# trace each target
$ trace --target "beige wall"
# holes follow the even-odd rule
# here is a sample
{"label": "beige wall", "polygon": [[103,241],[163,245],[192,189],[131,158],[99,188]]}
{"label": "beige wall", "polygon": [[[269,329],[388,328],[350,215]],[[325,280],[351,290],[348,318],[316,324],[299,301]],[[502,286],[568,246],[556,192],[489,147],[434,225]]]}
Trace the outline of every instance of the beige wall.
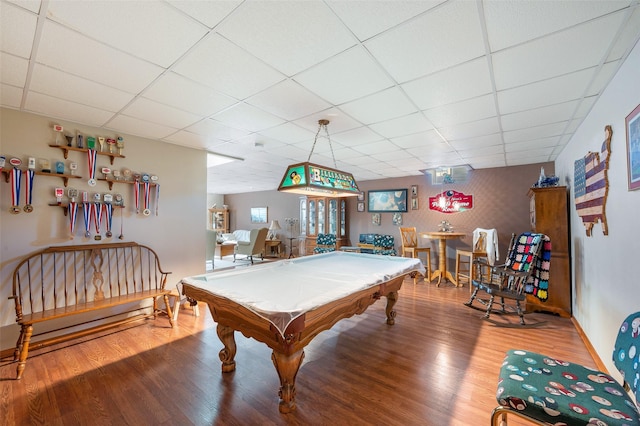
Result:
{"label": "beige wall", "polygon": [[[68,161],[77,161],[82,179],[70,179],[69,186],[91,192],[119,192],[124,196],[126,207],[123,211],[125,241],[134,241],[151,246],[158,253],[164,270],[170,271],[169,284],[173,287],[182,277],[204,273],[205,247],[204,230],[206,226],[206,158],[206,152],[122,134],[125,140],[124,159],[116,159],[114,165],[110,167],[108,157],[99,156],[98,167],[124,168],[158,175],[161,189],[159,216],[136,215],[133,205],[133,184],[114,184],[113,191],[109,191],[107,182],[99,182],[93,189],[87,185],[86,153],[70,152]],[[95,243],[93,239],[83,238],[84,221],[78,213],[76,236],[74,240],[69,239],[69,222],[61,207],[47,205],[55,201],[54,188],[63,184],[62,178],[37,175],[34,180],[33,213],[9,214],[11,204],[10,185],[3,180],[0,184],[0,335],[0,350],[14,346],[17,335],[13,302],[6,299],[11,293],[11,274],[17,262],[27,254],[52,245]],[[62,151],[48,146],[54,139],[51,119],[7,109],[0,109],[0,153],[8,158],[15,156],[21,158],[25,165],[28,157],[47,158],[51,160],[64,160]],[[55,121],[67,130],[80,130],[86,135],[117,136],[106,131],[63,121]],[[120,241],[120,212],[114,214],[114,238],[105,239],[103,226],[103,241]],[[24,194],[20,203],[24,206]]]}

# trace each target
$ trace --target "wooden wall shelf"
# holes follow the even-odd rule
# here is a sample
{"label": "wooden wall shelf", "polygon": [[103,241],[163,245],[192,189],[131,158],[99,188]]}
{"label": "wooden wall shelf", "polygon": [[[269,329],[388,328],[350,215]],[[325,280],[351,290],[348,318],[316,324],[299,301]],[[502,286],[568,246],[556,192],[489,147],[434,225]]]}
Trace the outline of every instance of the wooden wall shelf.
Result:
{"label": "wooden wall shelf", "polygon": [[[62,179],[65,187],[67,187],[69,178],[81,178],[81,176],[68,174],[61,174],[53,172],[49,172],[35,171],[35,175],[48,176],[58,177]],[[10,170],[2,170],[2,174],[3,174],[6,182],[8,183],[10,179]]]}
{"label": "wooden wall shelf", "polygon": [[[104,181],[108,182],[109,190],[112,190],[113,184],[113,183],[132,184],[136,183],[136,181],[134,180],[119,180],[107,178],[99,178],[96,180],[100,181]],[[149,182],[151,187],[155,186],[158,184],[154,182]],[[140,181],[141,185],[144,181]]]}
{"label": "wooden wall shelf", "polygon": [[[50,206],[63,208],[64,212],[64,216],[68,216],[68,203],[49,203],[48,205]],[[116,205],[112,203],[113,207],[116,208],[123,208],[126,206],[122,205]],[[85,203],[81,202],[78,202],[78,206],[81,206]]]}
{"label": "wooden wall shelf", "polygon": [[[49,144],[50,147],[57,148],[61,149],[63,152],[64,158],[68,160],[68,151],[87,152],[89,148],[80,148],[53,144]],[[102,151],[97,151],[97,155],[107,156],[110,157],[110,164],[113,165],[115,158],[127,158],[121,154]]]}

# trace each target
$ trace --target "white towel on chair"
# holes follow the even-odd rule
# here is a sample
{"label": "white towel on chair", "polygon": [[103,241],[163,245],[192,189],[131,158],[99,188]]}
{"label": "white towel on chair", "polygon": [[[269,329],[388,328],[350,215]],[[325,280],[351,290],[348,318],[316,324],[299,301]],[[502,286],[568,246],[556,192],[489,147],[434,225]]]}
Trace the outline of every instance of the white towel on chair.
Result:
{"label": "white towel on chair", "polygon": [[499,258],[498,234],[496,229],[490,229],[476,228],[473,232],[473,242],[474,248],[480,236],[481,232],[485,233],[487,237],[485,242],[486,246],[485,248],[487,255],[487,259],[490,265],[494,265]]}

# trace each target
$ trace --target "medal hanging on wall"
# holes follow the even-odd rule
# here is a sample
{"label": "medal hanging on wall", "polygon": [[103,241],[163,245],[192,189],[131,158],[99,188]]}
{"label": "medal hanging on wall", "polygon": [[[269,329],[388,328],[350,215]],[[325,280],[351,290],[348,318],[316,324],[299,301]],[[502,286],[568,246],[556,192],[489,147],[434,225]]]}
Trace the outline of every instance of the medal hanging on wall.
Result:
{"label": "medal hanging on wall", "polygon": [[85,226],[85,237],[89,239],[91,235],[90,230],[90,226],[92,211],[93,204],[88,201],[88,196],[87,192],[83,192],[83,204],[82,202],[84,220]]}
{"label": "medal hanging on wall", "polygon": [[88,161],[89,176],[88,185],[92,187],[97,184],[95,177],[96,169],[96,165],[97,151],[94,149],[88,149],[87,153]]}
{"label": "medal hanging on wall", "polygon": [[106,202],[106,194],[105,197],[105,204],[103,205],[105,210],[106,216],[106,234],[105,234],[107,238],[111,238],[112,236],[112,231],[111,233],[112,226],[113,208],[113,204],[112,206],[111,202]]}
{"label": "medal hanging on wall", "polygon": [[155,215],[158,216],[159,208],[160,187],[160,186],[157,182],[156,185],[156,202]]}
{"label": "medal hanging on wall", "polygon": [[136,214],[139,214],[139,200],[140,186],[140,182],[136,180],[134,183],[134,196],[135,204]]}
{"label": "medal hanging on wall", "polygon": [[68,211],[70,222],[70,239],[74,239],[76,221],[77,213],[77,202],[73,201],[70,201],[68,207]]}
{"label": "medal hanging on wall", "polygon": [[148,216],[151,214],[151,210],[149,209],[150,193],[150,183],[146,180],[144,183],[144,207],[143,214],[144,216]]}
{"label": "medal hanging on wall", "polygon": [[28,213],[32,212],[33,210],[32,202],[34,177],[35,175],[35,170],[29,169],[25,171],[26,176],[25,183],[26,183],[25,190],[25,202],[24,211]]}
{"label": "medal hanging on wall", "polygon": [[18,214],[21,210],[19,206],[19,202],[21,186],[22,171],[18,167],[22,162],[18,159],[13,159],[9,160],[14,167],[11,171],[10,178],[11,178],[12,198],[12,206],[10,210],[12,214]]}
{"label": "medal hanging on wall", "polygon": [[95,240],[101,240],[101,233],[102,209],[102,205],[101,203],[96,201],[94,204],[93,211],[94,223],[96,235],[94,237]]}

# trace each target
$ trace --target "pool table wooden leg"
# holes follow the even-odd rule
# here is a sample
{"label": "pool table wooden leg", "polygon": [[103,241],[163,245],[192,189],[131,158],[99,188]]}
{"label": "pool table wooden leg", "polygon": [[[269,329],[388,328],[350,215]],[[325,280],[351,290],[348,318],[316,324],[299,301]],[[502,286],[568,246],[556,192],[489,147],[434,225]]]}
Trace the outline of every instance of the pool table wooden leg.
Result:
{"label": "pool table wooden leg", "polygon": [[279,411],[284,414],[292,412],[296,410],[295,395],[295,379],[298,371],[304,358],[304,350],[301,350],[289,355],[273,351],[272,356],[272,360],[280,379],[281,386],[279,392],[280,401],[279,404]]}
{"label": "pool table wooden leg", "polygon": [[235,363],[236,345],[234,335],[234,330],[230,327],[219,324],[217,326],[217,334],[224,346],[224,347],[219,353],[219,357],[222,362],[222,371],[223,373],[235,371]]}
{"label": "pool table wooden leg", "polygon": [[396,313],[393,309],[397,301],[398,296],[398,292],[394,291],[389,293],[386,295],[387,301],[386,309],[385,309],[387,317],[386,321],[388,325],[394,325],[395,321]]}

